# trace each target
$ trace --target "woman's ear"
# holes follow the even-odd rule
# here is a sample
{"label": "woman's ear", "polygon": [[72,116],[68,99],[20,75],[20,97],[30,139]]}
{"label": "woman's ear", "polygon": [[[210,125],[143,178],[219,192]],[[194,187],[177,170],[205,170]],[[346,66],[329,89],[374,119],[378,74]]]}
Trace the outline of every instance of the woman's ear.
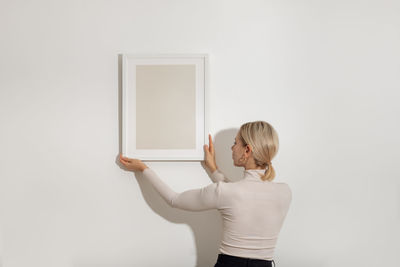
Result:
{"label": "woman's ear", "polygon": [[252,150],[250,145],[248,144],[247,143],[245,150],[246,153],[250,153]]}

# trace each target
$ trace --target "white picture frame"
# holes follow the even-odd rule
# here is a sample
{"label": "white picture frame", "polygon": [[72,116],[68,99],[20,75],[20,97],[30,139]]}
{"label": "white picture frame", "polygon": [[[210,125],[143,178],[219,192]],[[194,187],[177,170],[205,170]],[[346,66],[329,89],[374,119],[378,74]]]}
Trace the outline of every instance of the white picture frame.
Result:
{"label": "white picture frame", "polygon": [[122,54],[122,154],[127,157],[143,160],[204,160],[204,153],[203,146],[208,143],[207,111],[208,83],[208,54]]}

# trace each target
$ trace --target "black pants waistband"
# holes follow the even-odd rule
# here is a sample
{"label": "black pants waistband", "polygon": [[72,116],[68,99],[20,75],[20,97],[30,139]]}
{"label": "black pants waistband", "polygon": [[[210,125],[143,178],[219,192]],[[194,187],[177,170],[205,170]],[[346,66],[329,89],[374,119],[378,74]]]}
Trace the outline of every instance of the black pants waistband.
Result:
{"label": "black pants waistband", "polygon": [[261,259],[247,258],[230,255],[221,253],[218,256],[218,258],[216,266],[218,266],[218,263],[228,263],[233,265],[231,266],[273,266],[275,267],[275,263],[274,260],[265,260]]}

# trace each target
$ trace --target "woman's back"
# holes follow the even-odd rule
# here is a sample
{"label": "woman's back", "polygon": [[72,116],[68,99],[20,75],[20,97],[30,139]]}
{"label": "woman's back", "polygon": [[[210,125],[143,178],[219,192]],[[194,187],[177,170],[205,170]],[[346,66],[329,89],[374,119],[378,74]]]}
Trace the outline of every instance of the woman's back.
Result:
{"label": "woman's back", "polygon": [[272,260],[275,247],[279,233],[289,208],[292,196],[291,191],[288,185],[284,183],[278,183],[260,180],[258,173],[263,174],[265,170],[245,170],[244,175],[242,180],[235,182],[221,182],[222,175],[218,170],[212,174],[215,181],[219,182],[218,207],[223,219],[223,234],[220,246],[220,252],[225,254],[248,258]]}

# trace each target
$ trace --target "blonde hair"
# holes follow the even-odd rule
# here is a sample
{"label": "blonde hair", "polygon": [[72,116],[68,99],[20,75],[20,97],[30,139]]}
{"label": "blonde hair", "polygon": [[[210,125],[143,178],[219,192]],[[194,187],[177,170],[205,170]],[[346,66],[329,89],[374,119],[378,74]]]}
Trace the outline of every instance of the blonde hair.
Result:
{"label": "blonde hair", "polygon": [[272,181],[275,177],[275,171],[272,165],[271,161],[277,153],[279,148],[279,143],[278,136],[274,128],[268,123],[264,121],[256,121],[252,122],[248,122],[244,124],[240,127],[238,135],[244,146],[249,145],[251,146],[254,159],[256,165],[264,168],[268,167],[263,175],[259,173],[260,177],[264,182],[265,180]]}

